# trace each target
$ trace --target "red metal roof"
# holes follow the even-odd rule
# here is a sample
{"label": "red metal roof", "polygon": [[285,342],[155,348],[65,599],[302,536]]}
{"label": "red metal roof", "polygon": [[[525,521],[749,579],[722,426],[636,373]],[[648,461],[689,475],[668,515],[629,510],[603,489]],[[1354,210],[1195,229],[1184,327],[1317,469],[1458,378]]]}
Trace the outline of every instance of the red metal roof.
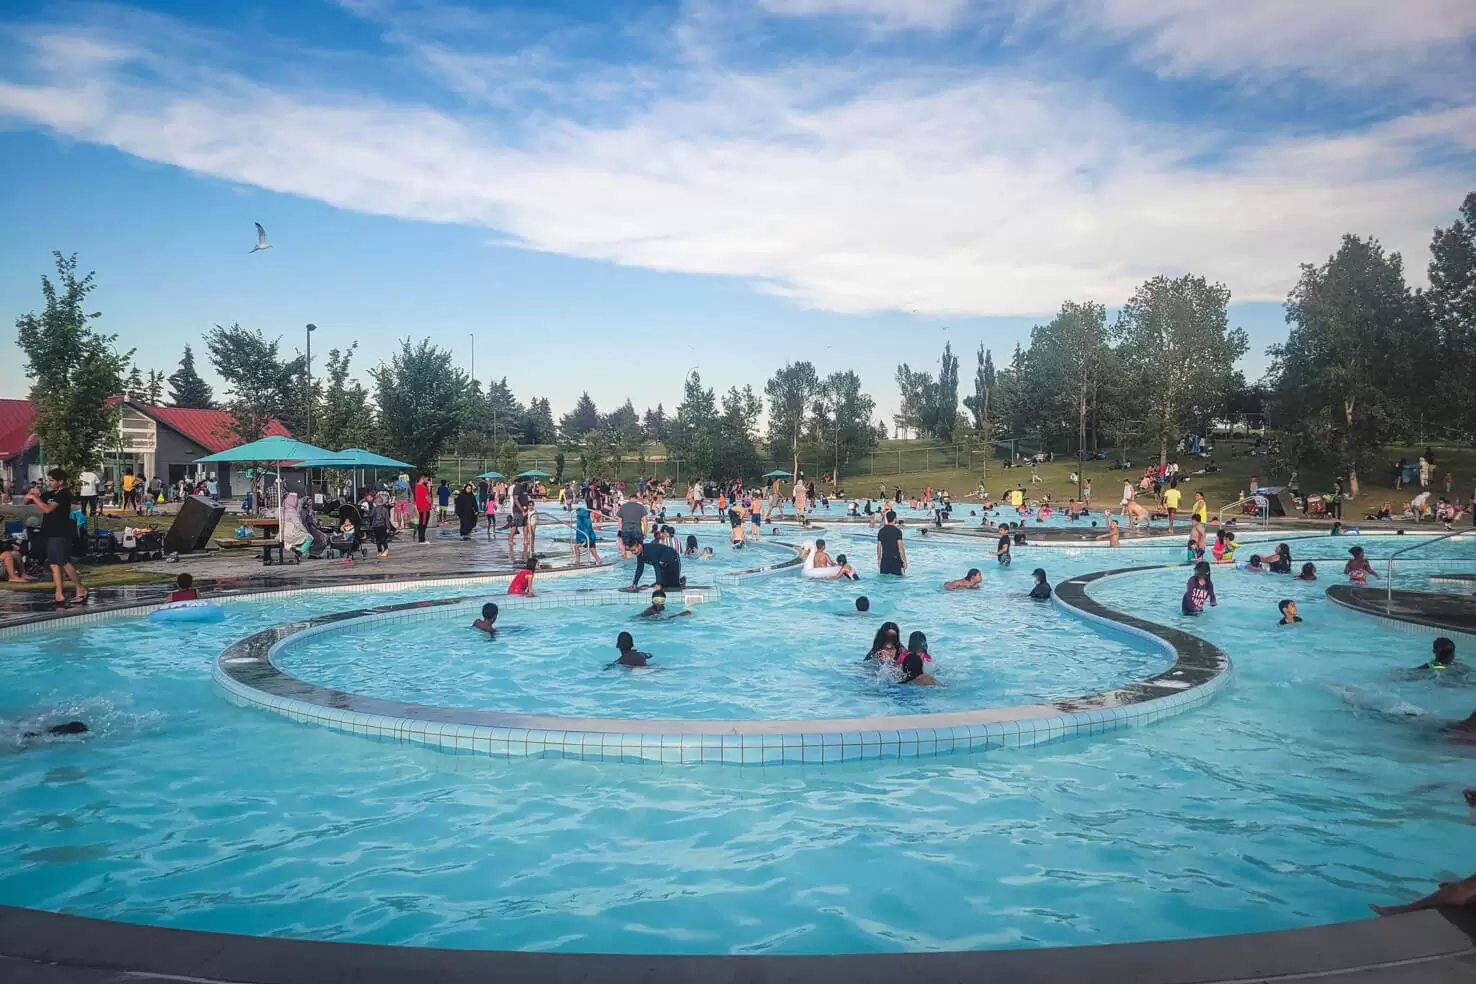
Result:
{"label": "red metal roof", "polygon": [[[209,453],[223,451],[242,443],[231,431],[232,418],[228,411],[189,409],[155,406],[129,401],[130,406],[200,445]],[[9,459],[34,445],[38,439],[31,431],[35,415],[34,407],[29,400],[0,399],[0,459]],[[281,423],[273,419],[262,436],[292,436]]]}
{"label": "red metal roof", "polygon": [[0,459],[8,459],[21,453],[37,443],[38,439],[32,431],[35,415],[34,405],[28,400],[12,399],[0,399]]}
{"label": "red metal roof", "polygon": [[[243,443],[231,430],[232,418],[228,411],[191,409],[147,405],[130,401],[130,406],[201,445],[210,453],[220,452]],[[273,418],[262,436],[280,435],[290,437],[288,430],[278,421]]]}

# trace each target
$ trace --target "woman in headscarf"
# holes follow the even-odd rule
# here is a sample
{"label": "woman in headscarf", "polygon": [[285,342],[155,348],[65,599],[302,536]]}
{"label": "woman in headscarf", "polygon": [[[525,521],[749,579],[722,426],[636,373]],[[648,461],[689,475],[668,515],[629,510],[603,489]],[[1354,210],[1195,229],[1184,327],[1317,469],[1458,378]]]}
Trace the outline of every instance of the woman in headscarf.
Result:
{"label": "woman in headscarf", "polygon": [[299,509],[299,495],[294,491],[285,494],[282,501],[280,527],[280,536],[284,549],[297,550],[311,537],[303,524]]}
{"label": "woman in headscarf", "polygon": [[469,540],[471,532],[475,529],[478,522],[479,514],[477,498],[472,485],[469,481],[456,497],[454,509],[460,524],[460,535],[462,540]]}
{"label": "woman in headscarf", "polygon": [[306,549],[307,556],[314,558],[320,558],[325,555],[329,540],[327,533],[321,528],[316,515],[311,497],[300,499],[299,516],[310,541]]}

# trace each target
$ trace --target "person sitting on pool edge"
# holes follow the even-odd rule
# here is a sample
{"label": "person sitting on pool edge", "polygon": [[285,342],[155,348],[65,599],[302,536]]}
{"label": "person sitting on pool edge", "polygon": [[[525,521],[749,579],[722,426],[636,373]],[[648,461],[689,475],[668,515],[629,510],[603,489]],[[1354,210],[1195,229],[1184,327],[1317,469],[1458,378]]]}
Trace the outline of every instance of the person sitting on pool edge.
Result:
{"label": "person sitting on pool edge", "polygon": [[1291,599],[1283,599],[1277,604],[1282,616],[1278,624],[1283,625],[1298,623],[1304,621],[1297,613],[1297,607],[1295,601]]}
{"label": "person sitting on pool edge", "polygon": [[193,577],[188,573],[180,573],[176,579],[175,589],[169,597],[169,602],[198,600],[199,595],[197,590],[193,588]]}
{"label": "person sitting on pool edge", "polygon": [[931,661],[925,634],[916,630],[909,637],[907,649],[900,661],[902,676],[900,683],[905,685],[928,686],[937,686],[938,682],[935,677],[925,671],[925,662]]}
{"label": "person sitting on pool edge", "polygon": [[532,582],[537,566],[537,557],[530,557],[525,562],[522,570],[517,573],[507,588],[507,594],[533,597]]}
{"label": "person sitting on pool edge", "polygon": [[1316,565],[1310,562],[1302,564],[1301,573],[1294,577],[1293,580],[1304,581],[1317,581]]}
{"label": "person sitting on pool edge", "polygon": [[0,563],[3,563],[3,569],[0,569],[0,580],[16,582],[27,582],[35,580],[25,574],[24,559],[18,543],[12,540],[0,542]]}
{"label": "person sitting on pool edge", "polygon": [[489,602],[483,605],[481,611],[481,617],[472,623],[471,628],[485,632],[491,637],[495,637],[497,633],[495,625],[499,612],[498,605]]}
{"label": "person sitting on pool edge", "polygon": [[607,665],[606,669],[618,665],[630,668],[647,668],[654,658],[651,654],[635,649],[632,635],[628,632],[623,631],[618,634],[616,645],[620,655],[616,660]]}
{"label": "person sitting on pool edge", "polygon": [[667,596],[665,590],[658,586],[653,592],[651,598],[651,604],[637,615],[638,618],[665,617],[679,617],[692,615],[691,609],[685,609],[681,612],[669,615],[666,611]]}
{"label": "person sitting on pool edge", "polygon": [[900,641],[900,628],[897,623],[890,621],[883,623],[876,632],[871,646],[863,661],[896,662],[906,653]]}
{"label": "person sitting on pool edge", "polygon": [[1035,600],[1049,600],[1052,596],[1052,591],[1044,568],[1036,568],[1032,573],[1034,581],[1029,597]]}
{"label": "person sitting on pool edge", "polygon": [[975,589],[979,588],[982,582],[982,572],[977,568],[970,568],[962,578],[946,581],[944,587],[947,591]]}

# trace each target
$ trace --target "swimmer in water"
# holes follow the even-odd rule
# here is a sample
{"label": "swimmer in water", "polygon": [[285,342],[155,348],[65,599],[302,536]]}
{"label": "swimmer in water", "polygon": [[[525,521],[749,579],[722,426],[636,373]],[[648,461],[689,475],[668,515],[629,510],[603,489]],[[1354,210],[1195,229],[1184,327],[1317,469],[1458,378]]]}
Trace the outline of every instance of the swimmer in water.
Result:
{"label": "swimmer in water", "polygon": [[864,659],[866,661],[874,661],[895,662],[903,656],[905,651],[902,646],[900,639],[900,629],[896,622],[889,621],[882,624],[875,634],[871,647]]}
{"label": "swimmer in water", "polygon": [[1107,533],[1097,537],[1098,540],[1105,539],[1110,540],[1110,546],[1115,548],[1120,546],[1120,532],[1118,522],[1116,519],[1110,521]]}
{"label": "swimmer in water", "polygon": [[647,668],[654,658],[651,654],[635,649],[633,638],[629,632],[621,631],[618,636],[616,645],[620,655],[616,660],[608,664],[606,668],[610,668],[617,665],[629,668]]}
{"label": "swimmer in water", "polygon": [[1364,555],[1364,550],[1360,545],[1349,548],[1351,559],[1346,563],[1344,572],[1349,578],[1351,584],[1358,585],[1366,584],[1368,576],[1379,578],[1378,574],[1373,569]]}
{"label": "swimmer in water", "polygon": [[489,602],[483,605],[481,611],[481,617],[472,623],[471,628],[488,633],[489,637],[495,637],[497,633],[495,623],[499,613],[498,605]]}
{"label": "swimmer in water", "polygon": [[900,683],[905,685],[928,686],[937,686],[938,682],[935,677],[926,672],[925,663],[931,661],[925,634],[921,632],[913,632],[909,638],[907,651],[903,655],[900,661],[902,676]]}
{"label": "swimmer in water", "polygon": [[976,568],[970,568],[962,578],[946,581],[943,589],[950,591],[975,589],[979,588],[982,582],[982,572]]}
{"label": "swimmer in water", "polygon": [[1291,599],[1284,599],[1279,602],[1278,607],[1282,617],[1278,624],[1281,625],[1286,625],[1303,622],[1303,620],[1297,613],[1297,607],[1295,601]]}
{"label": "swimmer in water", "polygon": [[1305,562],[1302,566],[1300,574],[1292,579],[1302,581],[1317,581],[1316,566],[1311,562]]}
{"label": "swimmer in water", "polygon": [[1463,664],[1456,664],[1455,642],[1447,637],[1438,637],[1432,644],[1433,656],[1432,660],[1410,671],[1416,675],[1437,674],[1448,677],[1454,673],[1464,676],[1467,667]]}
{"label": "swimmer in water", "polygon": [[658,586],[652,593],[650,606],[635,616],[639,618],[663,618],[667,617],[674,618],[692,615],[691,609],[685,609],[679,613],[671,614],[667,613],[666,608],[667,597],[664,589]]}
{"label": "swimmer in water", "polygon": [[701,552],[697,559],[704,560],[712,560],[714,557],[714,552],[712,547],[705,547]]}
{"label": "swimmer in water", "polygon": [[1248,563],[1242,566],[1242,570],[1249,573],[1257,573],[1262,574],[1267,573],[1267,568],[1262,565],[1262,559],[1260,554],[1252,554]]}
{"label": "swimmer in water", "polygon": [[858,613],[868,613],[870,606],[869,598],[865,596],[861,596],[856,599],[855,604],[855,608]]}
{"label": "swimmer in water", "polygon": [[1206,602],[1212,607],[1218,606],[1210,571],[1210,563],[1201,560],[1194,566],[1194,573],[1188,580],[1185,592],[1181,600],[1181,612],[1185,615],[1197,615],[1203,613]]}
{"label": "swimmer in water", "polygon": [[697,557],[699,553],[698,541],[695,535],[688,535],[685,542],[685,548],[684,553],[686,557],[693,558]]}
{"label": "swimmer in water", "polygon": [[1045,601],[1052,597],[1052,591],[1045,570],[1037,567],[1032,573],[1034,584],[1029,594],[1030,599]]}
{"label": "swimmer in water", "polygon": [[860,580],[859,576],[847,559],[846,555],[840,554],[835,559],[833,564],[839,568],[836,573],[831,575],[826,579],[830,580],[844,579],[847,580]]}
{"label": "swimmer in water", "polygon": [[27,731],[22,733],[21,738],[28,739],[50,736],[63,736],[87,733],[91,730],[84,722],[74,720],[66,723],[50,726],[42,731]]}

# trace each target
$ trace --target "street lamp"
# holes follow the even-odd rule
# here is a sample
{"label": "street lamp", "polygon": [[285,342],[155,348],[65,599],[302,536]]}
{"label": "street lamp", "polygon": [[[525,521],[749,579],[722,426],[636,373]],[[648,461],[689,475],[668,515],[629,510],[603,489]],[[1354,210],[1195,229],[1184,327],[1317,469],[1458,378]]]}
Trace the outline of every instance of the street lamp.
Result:
{"label": "street lamp", "polygon": [[309,323],[306,326],[306,411],[305,440],[310,444],[312,439],[312,412],[313,408],[311,370],[311,334],[318,329],[315,324]]}

